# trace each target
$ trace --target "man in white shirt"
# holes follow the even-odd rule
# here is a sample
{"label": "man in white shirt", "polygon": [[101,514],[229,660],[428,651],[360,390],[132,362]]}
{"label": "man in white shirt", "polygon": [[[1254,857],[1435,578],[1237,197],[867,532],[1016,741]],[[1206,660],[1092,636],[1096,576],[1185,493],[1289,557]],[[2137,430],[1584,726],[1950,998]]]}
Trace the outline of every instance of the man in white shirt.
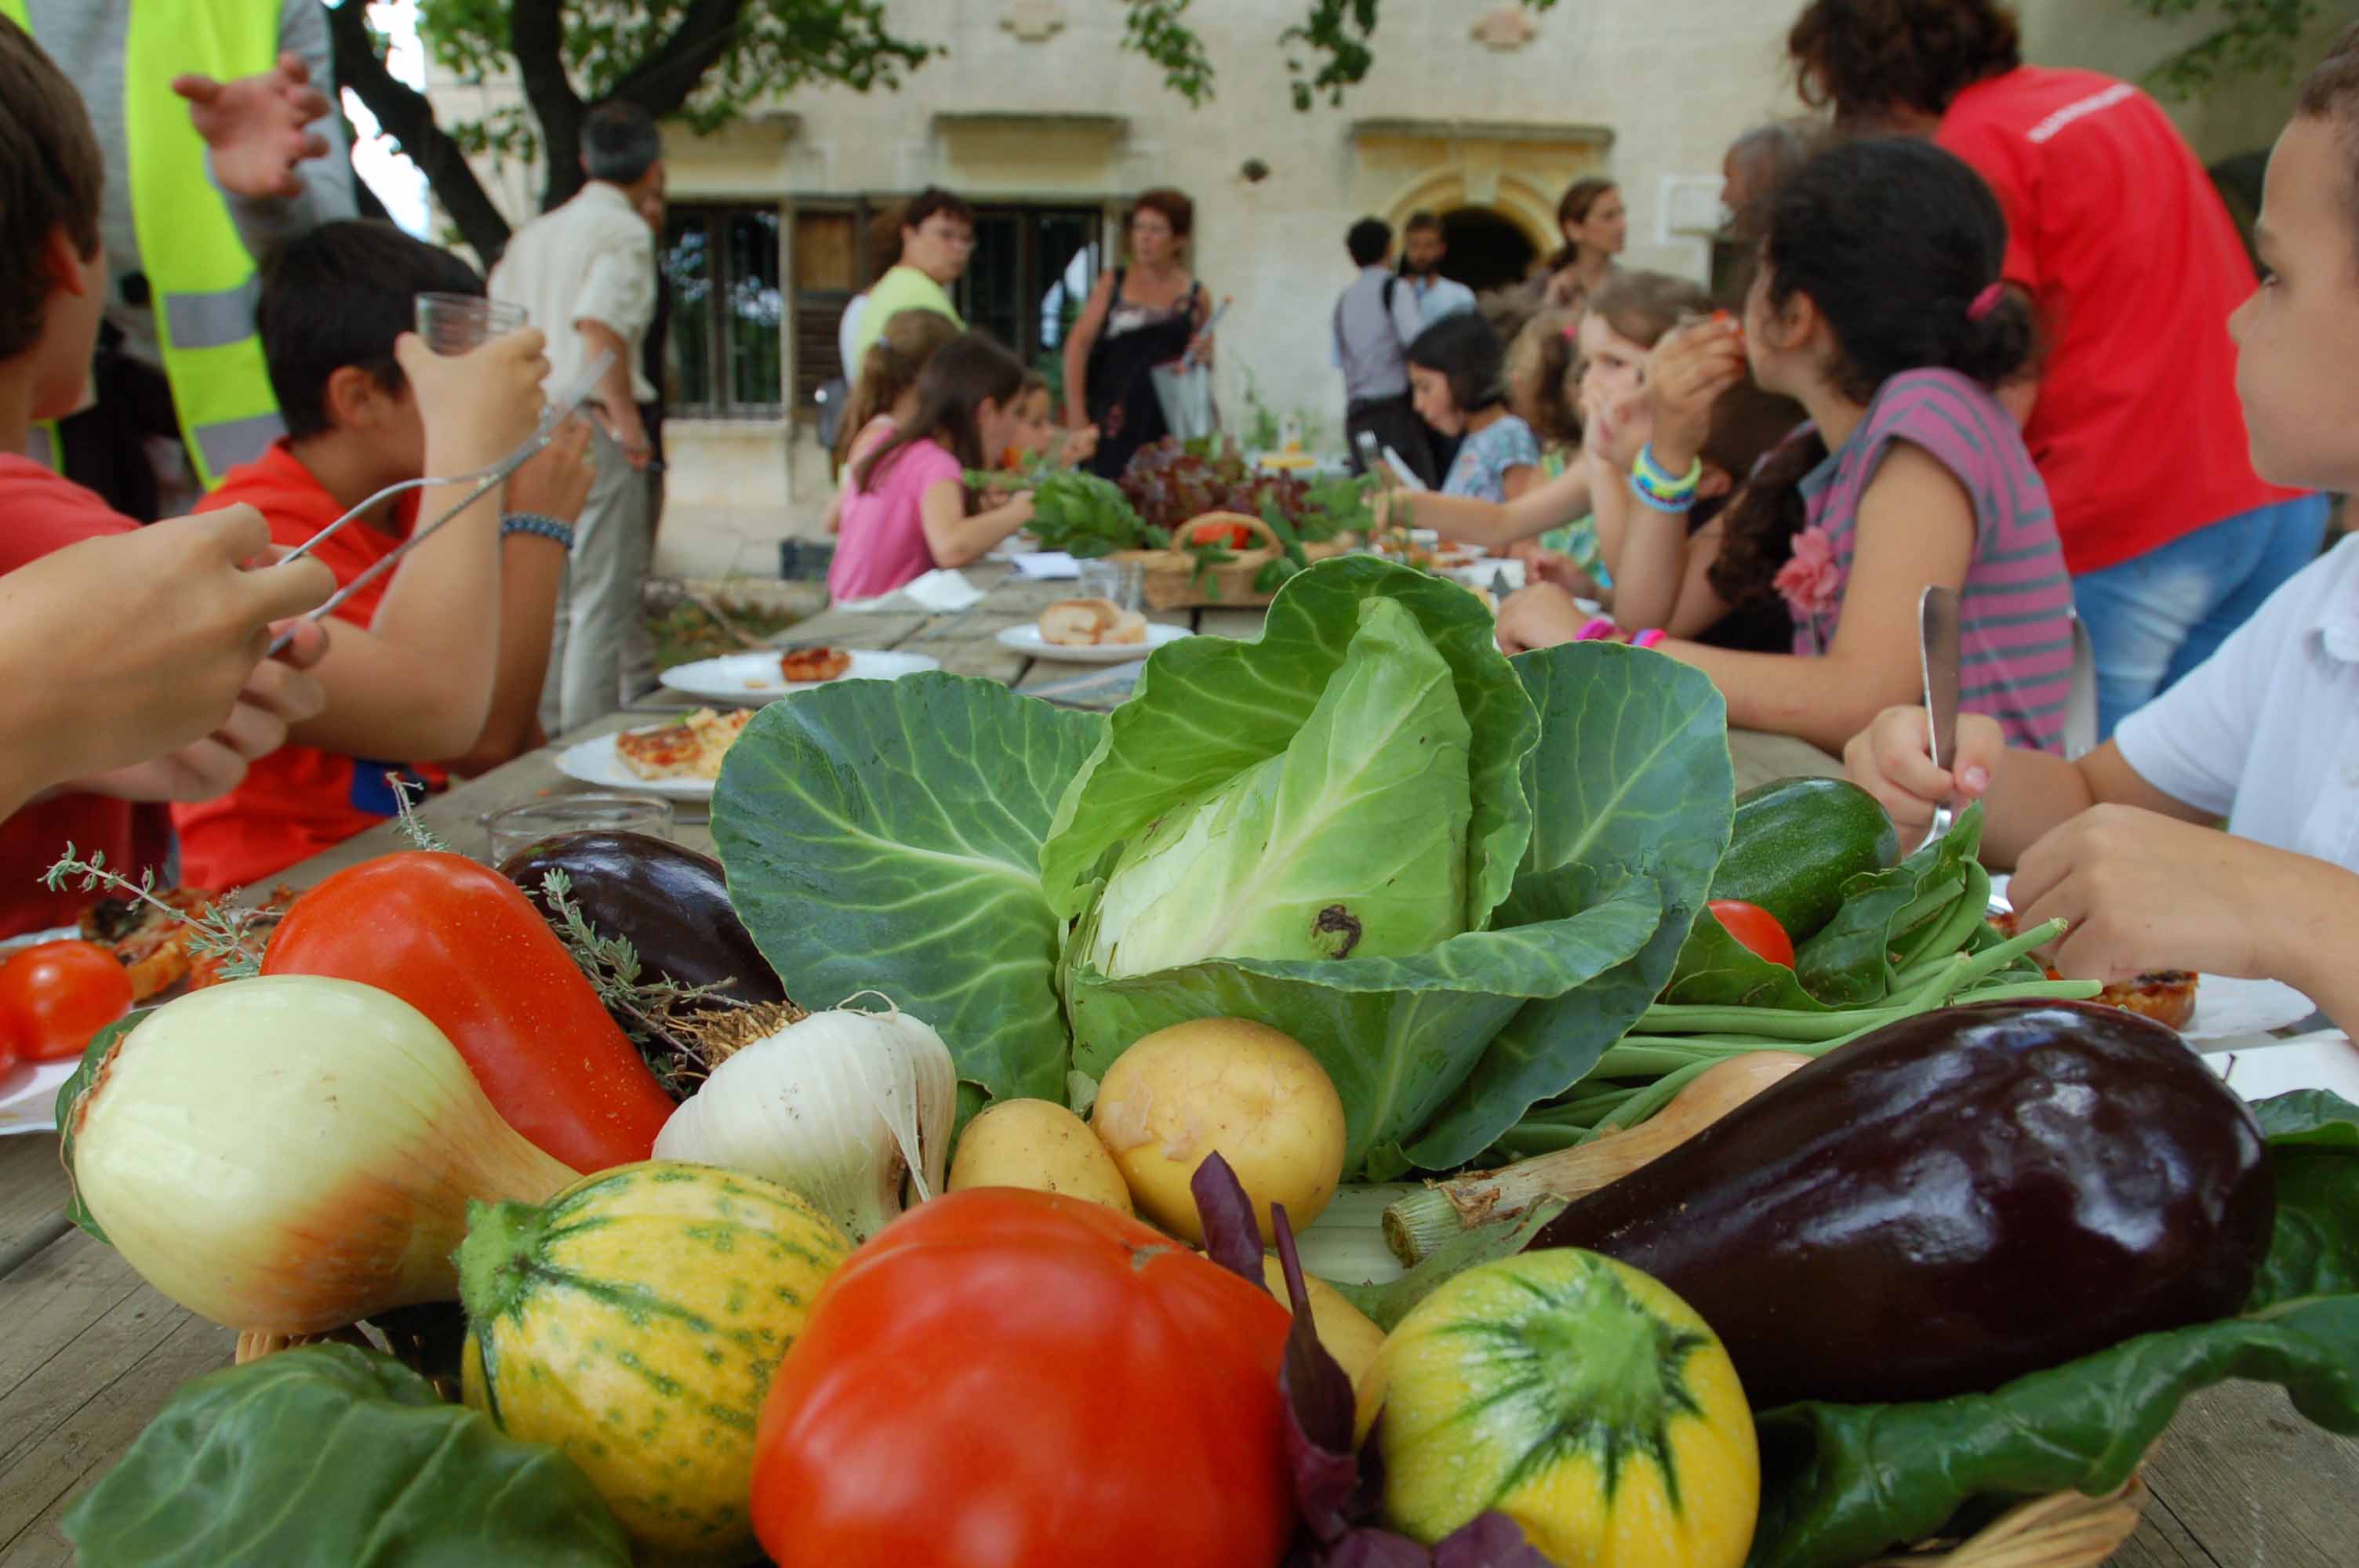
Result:
{"label": "man in white shirt", "polygon": [[560,608],[540,718],[551,735],[570,730],[611,712],[653,682],[653,657],[641,607],[641,591],[650,566],[654,526],[645,470],[653,454],[637,406],[656,397],[643,373],[642,342],[656,312],[657,285],[654,237],[639,209],[664,190],[665,173],[656,125],[643,109],[618,101],[593,109],[582,124],[582,167],[590,180],[571,200],[517,231],[488,282],[493,298],[522,307],[547,336],[550,392],[571,384],[602,350],[615,355],[592,396],[600,427],[592,443],[597,480],[577,523],[566,602]]}
{"label": "man in white shirt", "polygon": [[1347,250],[1360,272],[1338,299],[1332,317],[1332,361],[1343,374],[1346,406],[1345,432],[1353,472],[1365,471],[1361,434],[1373,436],[1379,452],[1388,445],[1429,488],[1439,481],[1426,427],[1410,400],[1405,350],[1424,329],[1422,311],[1411,288],[1386,265],[1391,250],[1391,230],[1383,221],[1371,217],[1355,222],[1346,235]]}
{"label": "man in white shirt", "polygon": [[1466,285],[1442,276],[1439,269],[1448,251],[1442,221],[1432,212],[1421,211],[1412,214],[1404,226],[1402,276],[1408,282],[1419,304],[1424,326],[1430,327],[1450,317],[1474,312],[1477,307],[1475,293]]}

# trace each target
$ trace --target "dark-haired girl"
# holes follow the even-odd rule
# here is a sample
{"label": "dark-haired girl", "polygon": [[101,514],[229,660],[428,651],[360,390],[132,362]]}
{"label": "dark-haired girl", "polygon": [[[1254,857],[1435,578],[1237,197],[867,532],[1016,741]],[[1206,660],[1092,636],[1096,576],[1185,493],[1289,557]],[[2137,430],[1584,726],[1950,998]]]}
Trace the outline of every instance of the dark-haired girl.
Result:
{"label": "dark-haired girl", "polygon": [[1460,314],[1430,326],[1407,348],[1406,357],[1414,406],[1429,426],[1461,441],[1441,493],[1504,503],[1523,494],[1538,480],[1540,453],[1530,426],[1508,409],[1504,346],[1495,330],[1479,316]]}
{"label": "dark-haired girl", "polygon": [[[1647,383],[1656,425],[1630,481],[1638,506],[1616,570],[1617,609],[1659,603],[1665,615],[1629,637],[1704,669],[1726,697],[1732,724],[1796,735],[1834,752],[1879,710],[1918,692],[1917,606],[1926,586],[1947,585],[1962,592],[1962,707],[1997,719],[2014,745],[2059,751],[2072,666],[2070,590],[2047,493],[2017,427],[1993,393],[2031,362],[2035,332],[2027,306],[1999,283],[2007,233],[1995,200],[1974,172],[1949,154],[1912,138],[1849,143],[1814,157],[1774,200],[1743,325],[1716,319],[1667,338]],[[1812,419],[1764,463],[1720,520],[1718,547],[1690,548],[1686,515],[1700,485],[1701,441],[1712,406],[1748,364],[1761,387],[1799,399]],[[1629,634],[1613,621],[1584,618],[1565,593],[1544,585],[1512,598],[1500,612],[1500,643],[1511,652],[1577,638]],[[1761,595],[1781,596],[1794,618],[1793,656],[1728,652],[1671,636]]]}
{"label": "dark-haired girl", "polygon": [[966,476],[1012,443],[1018,433],[1017,409],[1027,373],[1020,362],[987,337],[968,331],[937,349],[918,379],[913,409],[890,435],[853,464],[853,486],[842,505],[841,537],[829,573],[830,594],[839,602],[882,596],[938,568],[955,568],[977,559],[1031,519],[1033,500],[1028,490],[983,512],[969,514]]}

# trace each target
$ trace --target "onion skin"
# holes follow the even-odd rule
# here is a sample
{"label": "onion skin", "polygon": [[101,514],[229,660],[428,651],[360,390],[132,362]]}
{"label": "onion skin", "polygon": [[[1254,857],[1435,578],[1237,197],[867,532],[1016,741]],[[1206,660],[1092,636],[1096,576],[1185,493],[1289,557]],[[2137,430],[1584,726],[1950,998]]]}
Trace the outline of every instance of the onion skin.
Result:
{"label": "onion skin", "polygon": [[73,1109],[75,1187],[120,1253],[158,1291],[192,1312],[238,1331],[317,1334],[403,1304],[457,1299],[456,1251],[469,1198],[540,1203],[579,1174],[537,1149],[500,1119],[455,1050],[424,1016],[397,998],[355,982],[285,975],[241,980],[191,993],[159,1009],[116,1043]]}

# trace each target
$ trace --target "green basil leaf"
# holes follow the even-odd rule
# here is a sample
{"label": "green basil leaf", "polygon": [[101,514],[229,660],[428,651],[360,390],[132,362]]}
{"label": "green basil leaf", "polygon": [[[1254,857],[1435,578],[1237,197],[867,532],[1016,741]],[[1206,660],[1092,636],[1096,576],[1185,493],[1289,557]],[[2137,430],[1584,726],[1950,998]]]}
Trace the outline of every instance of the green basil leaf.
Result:
{"label": "green basil leaf", "polygon": [[68,1511],[63,1525],[83,1568],[278,1568],[298,1563],[346,1568],[623,1568],[633,1561],[624,1531],[582,1472],[555,1449],[506,1438],[484,1413],[440,1402],[426,1381],[391,1358],[339,1344],[292,1349],[189,1382],[152,1421],[122,1460]]}
{"label": "green basil leaf", "polygon": [[1896,1544],[1933,1535],[1971,1502],[2079,1490],[2096,1496],[2122,1485],[2189,1395],[2233,1377],[2283,1384],[2302,1413],[2331,1431],[2359,1434],[2359,1109],[2323,1093],[2287,1096],[2255,1108],[2271,1136],[2280,1190],[2273,1247],[2252,1303],[2242,1316],[2137,1338],[1980,1395],[1914,1404],[1862,1407],[1801,1402],[1760,1416],[1765,1496],[1749,1568],[1848,1568]]}

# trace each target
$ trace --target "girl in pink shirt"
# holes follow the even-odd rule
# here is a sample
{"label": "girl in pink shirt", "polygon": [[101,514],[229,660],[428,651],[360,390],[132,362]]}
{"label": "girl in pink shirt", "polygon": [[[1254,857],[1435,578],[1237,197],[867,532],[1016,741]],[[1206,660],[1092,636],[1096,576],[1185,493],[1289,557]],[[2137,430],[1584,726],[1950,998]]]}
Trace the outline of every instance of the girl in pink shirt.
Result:
{"label": "girl in pink shirt", "polygon": [[915,406],[909,417],[853,465],[853,486],[842,507],[841,536],[829,576],[830,593],[837,601],[878,598],[938,568],[954,568],[975,561],[1032,518],[1032,497],[1026,491],[988,510],[969,514],[966,473],[986,467],[985,454],[1003,450],[1017,434],[1016,413],[1026,373],[1020,362],[984,336],[963,332],[936,351],[919,378]]}

